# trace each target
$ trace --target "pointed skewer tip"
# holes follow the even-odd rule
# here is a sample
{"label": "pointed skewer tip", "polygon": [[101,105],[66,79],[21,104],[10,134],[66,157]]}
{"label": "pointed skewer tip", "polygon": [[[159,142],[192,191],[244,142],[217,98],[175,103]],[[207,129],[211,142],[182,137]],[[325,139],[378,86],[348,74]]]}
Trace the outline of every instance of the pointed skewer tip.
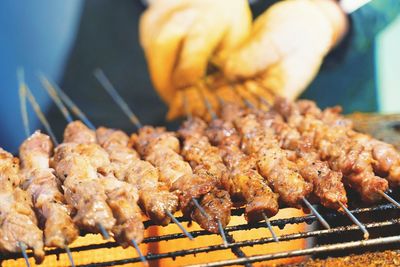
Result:
{"label": "pointed skewer tip", "polygon": [[65,245],[65,250],[67,254],[69,260],[71,264],[71,267],[75,267],[75,265],[73,257],[69,247],[67,246],[69,245]]}
{"label": "pointed skewer tip", "polygon": [[137,243],[133,238],[131,241],[134,247],[137,252],[142,263],[146,266],[148,266],[148,262],[144,255],[142,253]]}
{"label": "pointed skewer tip", "polygon": [[327,229],[329,229],[331,228],[327,221],[322,217],[322,216],[312,205],[304,196],[303,199],[303,200],[306,205],[317,218],[320,223]]}
{"label": "pointed skewer tip", "polygon": [[223,243],[224,247],[228,247],[229,244],[227,239],[225,233],[224,229],[223,229],[221,221],[218,218],[218,226],[220,234],[223,240]]}
{"label": "pointed skewer tip", "polygon": [[29,267],[30,267],[29,257],[28,256],[26,250],[27,247],[26,246],[23,242],[18,242],[18,245],[21,249],[22,254],[25,260],[26,266]]}
{"label": "pointed skewer tip", "polygon": [[191,240],[195,239],[193,237],[183,226],[177,219],[169,210],[165,210],[166,213],[171,219],[181,230],[190,240]]}
{"label": "pointed skewer tip", "polygon": [[343,203],[339,202],[339,204],[343,210],[344,210],[346,214],[353,222],[354,223],[358,226],[363,233],[364,240],[369,238],[369,233],[364,224],[361,223],[348,209]]}

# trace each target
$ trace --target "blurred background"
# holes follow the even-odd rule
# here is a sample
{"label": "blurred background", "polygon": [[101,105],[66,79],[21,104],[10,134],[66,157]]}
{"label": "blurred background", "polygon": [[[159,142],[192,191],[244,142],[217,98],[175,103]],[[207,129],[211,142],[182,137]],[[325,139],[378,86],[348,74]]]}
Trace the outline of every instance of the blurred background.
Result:
{"label": "blurred background", "polygon": [[[96,81],[92,73],[95,68],[102,68],[118,90],[145,124],[164,125],[167,108],[154,91],[150,82],[143,53],[138,41],[138,24],[139,18],[145,7],[140,0],[126,0],[114,1],[106,0],[70,1],[52,0],[22,1],[2,0],[0,6],[0,146],[16,154],[18,146],[25,137],[22,124],[19,103],[16,70],[19,66],[24,68],[27,83],[46,113],[58,136],[61,136],[62,130],[66,123],[41,86],[36,74],[41,72],[61,86],[96,125],[104,124],[130,131],[135,130]],[[365,6],[351,16],[352,28],[350,32],[365,31],[364,39],[347,37],[343,44],[345,52],[336,57],[335,50],[322,67],[335,72],[342,72],[343,81],[338,81],[337,86],[346,86],[358,74],[347,75],[344,66],[348,60],[361,69],[368,69],[369,79],[358,85],[361,89],[368,83],[377,90],[377,103],[364,110],[361,106],[334,102],[334,99],[322,98],[318,103],[322,106],[340,104],[345,106],[345,112],[352,112],[356,110],[367,112],[400,113],[400,106],[397,102],[400,98],[400,81],[398,71],[400,67],[400,18],[390,23],[397,14],[385,14],[384,19],[371,12],[371,6]],[[260,1],[252,6],[255,15],[266,9],[271,1]],[[313,89],[325,86],[317,78],[303,96],[312,98]],[[41,126],[30,109],[31,130]],[[375,27],[377,30],[371,35],[367,30]],[[375,7],[381,5],[382,1],[375,0]],[[362,47],[354,53],[354,47]],[[398,11],[394,9],[388,13]]]}

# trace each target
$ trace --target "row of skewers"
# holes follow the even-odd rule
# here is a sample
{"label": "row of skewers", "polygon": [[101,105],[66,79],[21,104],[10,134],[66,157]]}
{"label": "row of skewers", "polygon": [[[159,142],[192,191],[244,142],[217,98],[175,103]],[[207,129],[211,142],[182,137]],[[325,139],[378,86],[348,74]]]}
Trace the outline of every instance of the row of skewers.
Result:
{"label": "row of skewers", "polygon": [[[246,220],[250,222],[265,220],[274,238],[279,241],[268,220],[282,207],[309,208],[326,228],[330,226],[310,203],[319,203],[328,208],[347,213],[368,238],[368,231],[347,209],[346,186],[356,191],[364,202],[374,204],[385,198],[399,206],[386,192],[400,184],[400,156],[392,146],[352,130],[351,122],[341,116],[339,108],[329,108],[322,111],[313,102],[303,100],[295,103],[279,98],[272,105],[261,108],[251,104],[241,105],[220,101],[222,109],[217,114],[208,104],[211,121],[189,116],[176,133],[162,128],[142,125],[113,87],[102,71],[96,70],[96,77],[138,128],[138,132],[130,136],[119,130],[94,126],[65,93],[42,77],[43,84],[67,120],[63,142],[59,144],[33,96],[20,74],[20,90],[23,121],[29,134],[25,98],[30,101],[50,136],[36,131],[20,145],[19,159],[0,149],[0,176],[2,187],[0,191],[0,251],[5,252],[22,252],[26,258],[26,248],[31,248],[38,264],[44,259],[44,246],[64,248],[69,252],[68,247],[82,232],[100,233],[106,238],[113,236],[123,247],[134,246],[144,262],[145,260],[138,247],[143,238],[142,210],[155,224],[164,225],[175,222],[189,238],[194,239],[173,216],[178,209],[188,218],[198,223],[202,228],[214,233],[220,233],[227,244],[223,229],[229,224],[232,207],[244,207]],[[79,117],[81,121],[74,121],[65,104]]]}

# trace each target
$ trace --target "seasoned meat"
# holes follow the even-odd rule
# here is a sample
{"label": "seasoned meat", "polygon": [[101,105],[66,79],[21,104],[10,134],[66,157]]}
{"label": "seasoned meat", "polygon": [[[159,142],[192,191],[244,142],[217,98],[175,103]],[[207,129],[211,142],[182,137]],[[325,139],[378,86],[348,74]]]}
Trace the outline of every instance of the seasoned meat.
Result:
{"label": "seasoned meat", "polygon": [[67,206],[64,196],[61,190],[60,182],[54,174],[54,170],[49,167],[49,159],[52,152],[53,146],[49,137],[37,131],[30,137],[23,142],[20,148],[20,154],[22,170],[25,180],[23,186],[32,197],[34,208],[44,222],[44,236],[46,246],[63,248],[74,241],[78,237],[79,233],[77,228],[70,217],[71,208]]}
{"label": "seasoned meat", "polygon": [[0,251],[4,253],[7,252],[21,252],[20,244],[24,245],[28,248],[32,248],[33,250],[36,262],[39,263],[43,261],[45,254],[43,247],[43,232],[39,229],[37,219],[33,209],[31,197],[27,192],[16,186],[18,182],[17,176],[19,176],[19,168],[18,161],[9,153],[0,148],[0,180],[1,184],[0,191]]}
{"label": "seasoned meat", "polygon": [[229,171],[229,179],[225,186],[228,190],[233,200],[237,203],[245,203],[245,216],[248,221],[258,221],[263,219],[263,213],[267,216],[274,216],[278,211],[278,195],[272,192],[262,176],[258,173],[256,159],[242,152],[240,148],[240,137],[232,122],[226,121],[219,119],[213,119],[205,133],[213,145],[218,145],[221,155]]}
{"label": "seasoned meat", "polygon": [[138,153],[129,146],[129,138],[124,132],[116,130],[99,127],[96,132],[98,141],[108,153],[111,161],[111,168],[116,177],[127,182],[135,187],[139,193],[139,203],[150,219],[159,224],[163,225],[167,225],[171,220],[166,211],[174,214],[178,207],[178,198],[175,194],[170,192],[166,185],[159,180],[159,170],[149,163],[140,159]]}

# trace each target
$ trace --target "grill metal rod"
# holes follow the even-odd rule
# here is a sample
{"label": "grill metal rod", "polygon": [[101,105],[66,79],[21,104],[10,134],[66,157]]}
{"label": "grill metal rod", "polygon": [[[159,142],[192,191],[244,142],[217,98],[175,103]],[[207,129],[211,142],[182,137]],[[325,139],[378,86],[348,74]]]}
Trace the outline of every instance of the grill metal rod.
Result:
{"label": "grill metal rod", "polygon": [[235,265],[240,264],[257,262],[270,260],[275,259],[308,255],[324,252],[338,251],[348,249],[362,247],[367,247],[371,246],[378,245],[388,244],[396,242],[400,242],[400,236],[393,236],[389,237],[379,238],[374,239],[341,243],[339,244],[326,245],[307,249],[290,251],[265,255],[259,255],[243,258],[230,260],[226,260],[212,263],[201,264],[195,265],[189,265],[192,267],[214,267]]}
{"label": "grill metal rod", "polygon": [[[287,241],[295,239],[314,237],[332,234],[336,234],[359,230],[358,225],[351,225],[347,226],[344,226],[326,229],[280,236],[280,241]],[[271,225],[275,226],[279,226],[291,224],[306,223],[311,223],[317,221],[314,215],[303,216],[284,219],[270,220]],[[142,243],[151,243],[163,241],[173,240],[181,238],[186,238],[185,234],[179,233],[155,236],[145,238]],[[86,251],[95,249],[119,247],[120,245],[115,242],[108,242],[106,243],[89,245],[70,248],[72,252]],[[370,212],[380,212],[393,210],[397,210],[396,206],[389,204],[385,204],[376,207],[351,210],[352,214],[358,214]],[[225,227],[225,232],[229,233],[237,231],[264,228],[265,224],[261,222],[253,224],[243,224]],[[367,229],[372,229],[382,227],[386,227],[400,224],[400,218],[381,222],[377,222],[365,224]],[[248,246],[275,242],[271,236],[270,238],[263,238],[255,240],[243,241],[234,243],[233,245]],[[189,232],[195,237],[213,235],[206,230],[199,230]],[[16,259],[21,258],[19,253],[11,253],[0,257],[1,260]],[[47,255],[52,255],[65,253],[60,249],[56,248],[45,251]],[[333,218],[344,217],[344,214],[334,213],[327,213],[324,217]],[[153,225],[150,221],[144,223],[146,228]],[[240,208],[234,215],[241,215],[242,213]],[[28,254],[29,257],[34,256],[30,251]],[[182,221],[183,217],[177,217],[178,220]],[[154,255],[146,257],[151,260]],[[196,251],[192,253],[198,253],[203,251]],[[175,256],[172,253],[169,257]],[[222,245],[218,245],[217,247],[222,247]],[[208,252],[208,250],[203,252]]]}

